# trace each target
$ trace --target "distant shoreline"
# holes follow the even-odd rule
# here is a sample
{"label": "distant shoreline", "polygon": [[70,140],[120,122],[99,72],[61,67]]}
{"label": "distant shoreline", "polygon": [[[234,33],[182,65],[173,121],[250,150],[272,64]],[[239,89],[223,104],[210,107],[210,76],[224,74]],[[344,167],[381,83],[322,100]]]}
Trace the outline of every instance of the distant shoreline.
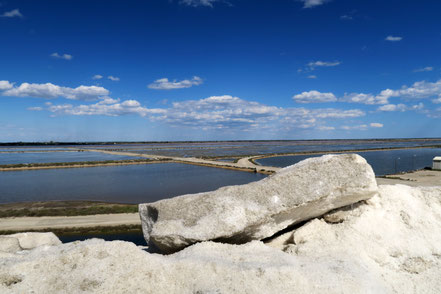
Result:
{"label": "distant shoreline", "polygon": [[273,174],[272,170],[258,169],[262,167],[256,160],[273,157],[294,156],[310,155],[329,154],[338,153],[336,154],[346,153],[369,152],[388,151],[399,150],[441,148],[441,145],[429,145],[427,146],[391,147],[355,149],[345,150],[306,151],[287,153],[276,153],[256,155],[242,155],[238,156],[234,155],[207,157],[215,160],[218,159],[235,157],[240,159],[247,158],[256,167],[238,166],[234,163],[228,164],[229,163],[219,161],[219,164],[199,161],[197,159],[193,161],[189,160],[181,160],[172,157],[168,158],[164,156],[158,155],[158,157],[163,157],[162,159],[150,160],[126,160],[107,162],[96,162],[90,163],[80,162],[44,163],[35,163],[27,165],[15,164],[0,166],[0,171],[15,171],[34,170],[49,169],[89,167],[121,166],[126,165],[150,164],[165,163],[179,163],[218,168],[250,172],[255,172],[265,174]]}
{"label": "distant shoreline", "polygon": [[6,142],[0,143],[0,146],[65,146],[72,145],[70,146],[85,145],[107,145],[130,144],[166,144],[189,143],[220,143],[224,142],[228,143],[235,142],[281,142],[330,142],[334,141],[341,142],[347,141],[376,142],[381,141],[390,142],[427,141],[437,140],[441,140],[440,136],[435,138],[391,138],[357,139],[328,139],[288,140],[282,140],[284,139],[276,140],[223,140],[201,141],[109,141],[99,142],[101,141],[94,142],[90,141],[86,142],[79,142],[81,141],[73,142]]}

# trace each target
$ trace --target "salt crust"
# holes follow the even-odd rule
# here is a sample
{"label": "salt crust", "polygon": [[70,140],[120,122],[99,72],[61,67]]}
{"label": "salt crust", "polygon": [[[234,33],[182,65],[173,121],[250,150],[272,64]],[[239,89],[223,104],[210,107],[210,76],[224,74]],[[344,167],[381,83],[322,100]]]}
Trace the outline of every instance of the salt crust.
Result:
{"label": "salt crust", "polygon": [[43,245],[34,249],[0,255],[0,293],[439,293],[441,286],[441,187],[418,188],[397,185],[393,186],[380,186],[378,195],[351,210],[346,210],[343,223],[327,223],[323,218],[316,218],[294,231],[284,235],[285,241],[275,240],[266,244],[256,240],[240,246],[210,242],[198,243],[174,254],[166,256],[148,253],[128,242],[115,241],[111,242],[95,239],[52,246]]}

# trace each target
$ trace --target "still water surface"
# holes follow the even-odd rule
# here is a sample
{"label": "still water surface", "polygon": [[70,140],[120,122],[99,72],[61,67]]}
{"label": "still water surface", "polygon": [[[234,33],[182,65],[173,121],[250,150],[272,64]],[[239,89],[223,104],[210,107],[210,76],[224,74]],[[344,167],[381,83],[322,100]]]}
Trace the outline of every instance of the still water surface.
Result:
{"label": "still water surface", "polygon": [[101,167],[76,168],[41,170],[9,171],[0,173],[0,203],[31,201],[72,200],[93,200],[110,202],[133,203],[144,203],[185,194],[209,191],[223,186],[243,184],[262,179],[265,175],[252,173],[214,168],[173,163]]}
{"label": "still water surface", "polygon": [[289,153],[309,151],[353,150],[358,149],[369,149],[399,147],[415,147],[441,144],[441,139],[421,140],[413,139],[407,140],[323,140],[301,141],[277,141],[223,142],[207,142],[167,143],[137,144],[121,144],[102,146],[84,146],[85,149],[90,148],[98,149],[127,150],[139,153],[186,157],[193,156],[221,156],[250,155],[278,153]]}
{"label": "still water surface", "polygon": [[[356,152],[360,155],[365,158],[372,167],[376,175],[383,175],[419,169],[432,166],[433,157],[437,156],[441,156],[441,148],[423,148],[419,149],[412,149],[394,150],[382,151]],[[307,158],[320,156],[324,154],[316,154],[312,155],[284,156],[270,157],[256,160],[256,162],[262,165],[267,166],[285,167],[296,163]]]}
{"label": "still water surface", "polygon": [[117,160],[140,159],[140,157],[136,157],[124,156],[94,152],[39,152],[35,153],[0,153],[0,165],[11,164],[41,163],[48,163],[71,162],[96,161]]}

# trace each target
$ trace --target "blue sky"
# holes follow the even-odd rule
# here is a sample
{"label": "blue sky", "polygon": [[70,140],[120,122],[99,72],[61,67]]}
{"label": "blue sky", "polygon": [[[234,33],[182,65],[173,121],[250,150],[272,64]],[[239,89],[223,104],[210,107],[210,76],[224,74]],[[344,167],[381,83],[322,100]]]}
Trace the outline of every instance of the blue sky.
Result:
{"label": "blue sky", "polygon": [[60,1],[34,1],[0,0],[0,34],[2,38],[0,49],[0,141],[111,141],[263,139],[299,139],[439,137],[441,110],[441,1],[347,0],[238,0]]}

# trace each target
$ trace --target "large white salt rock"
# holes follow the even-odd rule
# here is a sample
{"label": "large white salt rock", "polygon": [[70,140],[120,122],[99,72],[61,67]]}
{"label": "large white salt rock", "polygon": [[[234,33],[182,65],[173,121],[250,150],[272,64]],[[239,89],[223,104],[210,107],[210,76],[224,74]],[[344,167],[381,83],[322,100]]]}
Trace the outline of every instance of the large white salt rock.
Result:
{"label": "large white salt rock", "polygon": [[378,190],[373,170],[366,160],[356,154],[346,154],[342,155],[326,155],[321,157],[308,159],[289,167],[282,169],[275,174],[260,181],[243,185],[224,187],[212,192],[187,195],[145,204],[139,204],[139,210],[144,236],[147,242],[155,245],[162,251],[168,253],[177,251],[193,243],[210,240],[238,244],[266,238],[294,224],[322,215],[330,210],[370,198],[376,194]]}

